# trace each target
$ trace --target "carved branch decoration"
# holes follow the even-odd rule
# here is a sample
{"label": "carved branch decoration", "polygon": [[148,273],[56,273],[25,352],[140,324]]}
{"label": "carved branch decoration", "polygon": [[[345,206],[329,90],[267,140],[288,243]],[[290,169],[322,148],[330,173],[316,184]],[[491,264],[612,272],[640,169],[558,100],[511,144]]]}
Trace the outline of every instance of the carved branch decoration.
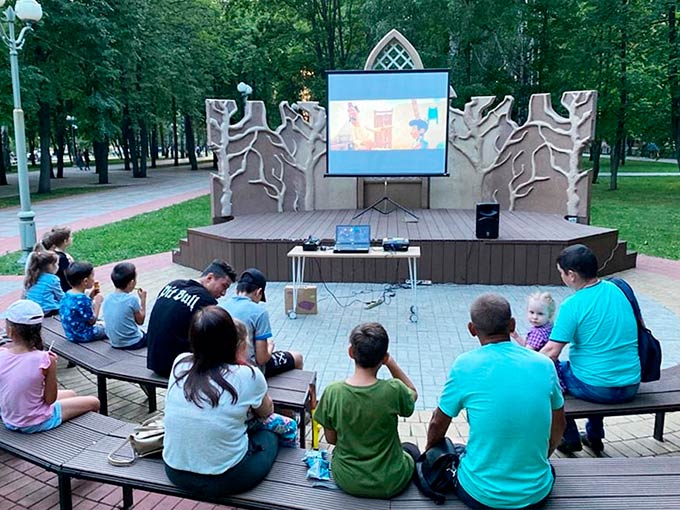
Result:
{"label": "carved branch decoration", "polygon": [[511,167],[513,177],[508,184],[510,202],[509,211],[515,211],[515,203],[517,199],[524,198],[530,194],[534,189],[533,183],[549,180],[549,176],[541,176],[537,175],[538,167],[536,160],[536,155],[542,148],[547,147],[547,143],[538,146],[532,153],[530,161],[530,174],[525,182],[516,182],[525,174],[525,165],[521,163],[519,171],[516,167],[516,162],[519,157],[524,154],[523,150],[519,151],[512,160]]}
{"label": "carved branch decoration", "polygon": [[[314,177],[326,152],[325,134],[326,124],[326,111],[316,103],[296,103],[291,106],[286,101],[280,104],[282,123],[275,131],[267,126],[264,104],[256,102],[247,101],[244,116],[237,124],[231,124],[231,118],[236,110],[236,103],[232,101],[207,100],[207,111],[210,146],[218,157],[218,177],[222,185],[221,212],[225,217],[231,215],[233,206],[233,181],[241,175],[254,173],[257,177],[248,179],[249,184],[263,186],[268,197],[276,200],[279,213],[288,207],[297,210],[300,205],[306,210],[314,209]],[[237,150],[228,151],[236,143]],[[307,114],[309,122],[302,114]],[[293,175],[302,175],[302,179]],[[287,199],[287,193],[292,195]]]}

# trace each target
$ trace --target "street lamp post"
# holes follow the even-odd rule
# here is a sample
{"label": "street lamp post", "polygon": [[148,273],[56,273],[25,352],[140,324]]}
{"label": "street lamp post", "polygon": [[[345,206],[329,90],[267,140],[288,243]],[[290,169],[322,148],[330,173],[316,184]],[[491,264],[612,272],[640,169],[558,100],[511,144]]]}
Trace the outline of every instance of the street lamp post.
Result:
{"label": "street lamp post", "polygon": [[[31,208],[29,181],[28,177],[27,158],[25,135],[24,114],[21,103],[18,56],[18,50],[23,47],[26,35],[31,29],[32,23],[40,21],[42,14],[42,8],[36,0],[17,0],[15,7],[9,6],[4,13],[7,24],[7,32],[1,23],[0,25],[2,39],[9,48],[14,107],[13,114],[18,172],[18,179],[21,209],[18,215],[22,254],[19,263],[23,264],[36,242],[36,229],[34,219],[35,215]],[[17,38],[15,35],[15,24],[17,17],[26,24],[21,30]],[[5,5],[6,0],[0,0],[0,9]]]}

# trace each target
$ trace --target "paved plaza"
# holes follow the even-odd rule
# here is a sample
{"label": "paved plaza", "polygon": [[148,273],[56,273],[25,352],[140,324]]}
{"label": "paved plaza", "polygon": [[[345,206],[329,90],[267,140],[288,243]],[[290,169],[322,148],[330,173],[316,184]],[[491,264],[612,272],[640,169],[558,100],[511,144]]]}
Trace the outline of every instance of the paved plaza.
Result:
{"label": "paved plaza", "polygon": [[[522,334],[527,330],[525,314],[526,297],[540,287],[468,285],[435,285],[417,287],[418,323],[409,322],[412,293],[402,282],[386,282],[390,285],[318,283],[318,314],[289,319],[284,312],[284,282],[270,282],[267,287],[267,303],[277,348],[298,350],[305,356],[305,368],[317,371],[319,392],[331,381],[345,378],[353,368],[347,355],[348,335],[352,327],[364,321],[378,321],[385,325],[391,340],[390,351],[413,380],[420,392],[416,413],[399,424],[401,438],[424,446],[427,423],[435,406],[450,365],[456,356],[477,346],[477,341],[466,332],[469,305],[475,297],[484,292],[498,292],[509,298]],[[664,368],[680,362],[680,262],[640,256],[637,268],[620,274],[636,288],[647,324],[664,344]],[[608,418],[605,455],[616,457],[680,455],[680,412],[667,416],[664,443],[652,439],[652,416]],[[39,468],[0,452],[0,509],[58,509],[57,478]],[[156,176],[166,172],[170,176],[147,181],[154,186],[141,186],[135,198],[116,208],[115,190],[71,198],[91,201],[89,206],[107,210],[109,220],[98,216],[96,223],[109,222],[128,213],[131,208],[149,209],[158,208],[158,200],[179,201],[188,193],[205,194],[207,187],[208,171],[189,173],[187,188],[179,188],[170,171],[162,170]],[[160,288],[172,279],[197,277],[198,272],[172,263],[170,252],[133,259],[138,269],[140,285],[149,291],[150,309]],[[112,380],[109,384],[109,411],[112,416],[132,422],[140,422],[147,416],[146,397],[138,386]],[[121,505],[121,489],[96,483],[74,481],[74,509],[109,510]],[[135,490],[136,509],[200,509],[225,508]],[[80,368],[67,368],[62,359],[59,365],[58,378],[61,387],[73,389],[82,394],[96,395],[96,378]],[[21,294],[21,277],[0,277],[0,311]],[[464,415],[455,419],[448,433],[453,438],[467,438],[468,430]],[[96,269],[104,294],[113,291],[108,277],[113,263]],[[551,292],[559,304],[571,292],[563,286],[541,286],[540,290]],[[87,214],[76,211],[88,208],[74,201],[72,222],[86,221]],[[385,304],[366,310],[366,303],[383,296]],[[160,390],[159,407],[163,408],[164,392]],[[585,450],[576,456],[588,456],[590,451]]]}

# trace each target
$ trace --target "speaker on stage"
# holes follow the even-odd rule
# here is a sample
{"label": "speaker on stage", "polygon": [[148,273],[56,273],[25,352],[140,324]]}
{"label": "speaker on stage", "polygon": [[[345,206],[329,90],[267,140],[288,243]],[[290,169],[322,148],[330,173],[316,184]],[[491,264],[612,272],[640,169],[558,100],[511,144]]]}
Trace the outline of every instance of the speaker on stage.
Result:
{"label": "speaker on stage", "polygon": [[499,235],[499,227],[500,205],[494,202],[495,203],[478,203],[476,207],[476,237],[479,239],[497,239]]}

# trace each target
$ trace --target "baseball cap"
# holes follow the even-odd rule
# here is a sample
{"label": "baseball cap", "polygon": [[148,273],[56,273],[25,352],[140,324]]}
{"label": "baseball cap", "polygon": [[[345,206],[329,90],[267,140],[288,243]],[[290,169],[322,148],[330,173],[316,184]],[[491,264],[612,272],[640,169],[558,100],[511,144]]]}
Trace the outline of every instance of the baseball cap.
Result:
{"label": "baseball cap", "polygon": [[32,325],[41,324],[44,316],[41,306],[34,301],[22,299],[23,300],[18,300],[11,304],[6,311],[6,319],[15,324]]}
{"label": "baseball cap", "polygon": [[265,293],[264,293],[267,281],[265,276],[259,269],[253,268],[249,268],[242,272],[239,278],[239,283],[250,283],[261,289],[262,289],[262,297],[261,301],[266,302]]}

